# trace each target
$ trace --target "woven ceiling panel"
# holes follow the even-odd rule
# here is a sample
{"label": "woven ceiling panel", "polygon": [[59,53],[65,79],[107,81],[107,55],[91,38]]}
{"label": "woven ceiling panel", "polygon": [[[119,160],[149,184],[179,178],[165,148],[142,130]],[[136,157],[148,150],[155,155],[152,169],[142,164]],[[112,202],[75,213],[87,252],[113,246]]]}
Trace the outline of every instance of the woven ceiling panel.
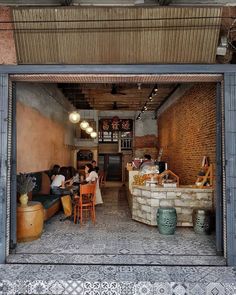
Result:
{"label": "woven ceiling panel", "polygon": [[123,64],[158,63],[215,63],[216,51],[219,35],[222,9],[218,7],[150,7],[80,7],[36,8],[13,8],[13,16],[15,23],[15,35],[18,63],[23,64]]}

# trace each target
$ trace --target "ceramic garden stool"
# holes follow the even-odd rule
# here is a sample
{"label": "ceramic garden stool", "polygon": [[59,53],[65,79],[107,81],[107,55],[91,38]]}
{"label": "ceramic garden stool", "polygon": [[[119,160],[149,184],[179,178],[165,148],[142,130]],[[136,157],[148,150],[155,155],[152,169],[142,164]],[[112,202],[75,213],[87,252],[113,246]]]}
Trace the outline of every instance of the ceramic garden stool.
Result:
{"label": "ceramic garden stool", "polygon": [[211,232],[211,216],[212,218],[211,210],[207,209],[194,209],[193,212],[193,226],[195,233],[200,234],[210,234]]}
{"label": "ceramic garden stool", "polygon": [[161,207],[163,208],[159,208],[157,212],[157,223],[159,230],[160,233],[164,235],[172,235],[175,233],[177,221],[177,216],[176,209],[172,207]]}

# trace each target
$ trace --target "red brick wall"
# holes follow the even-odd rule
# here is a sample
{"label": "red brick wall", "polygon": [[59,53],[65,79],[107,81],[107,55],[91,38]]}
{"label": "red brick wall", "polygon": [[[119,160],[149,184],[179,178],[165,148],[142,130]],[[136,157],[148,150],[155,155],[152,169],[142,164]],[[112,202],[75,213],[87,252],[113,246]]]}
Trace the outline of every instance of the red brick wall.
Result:
{"label": "red brick wall", "polygon": [[[7,29],[5,30],[0,31],[0,64],[15,64],[17,63],[16,58],[16,53],[14,40],[12,28],[13,28],[12,24],[6,23],[5,24],[1,24],[1,29]],[[12,21],[11,9],[7,7],[0,7],[0,21],[7,22]]]}
{"label": "red brick wall", "polygon": [[147,135],[143,136],[136,136],[134,139],[134,157],[136,157],[143,158],[145,154],[150,154],[154,160],[155,159],[157,158],[157,141],[158,143],[157,136],[155,135]]}
{"label": "red brick wall", "polygon": [[203,156],[207,156],[215,168],[216,154],[216,85],[212,83],[198,83],[189,90],[175,103],[162,113],[158,119],[158,125],[159,147],[163,147],[163,155],[162,160],[167,161],[169,169],[179,175],[181,184],[191,184],[195,183],[197,174],[200,169]]}

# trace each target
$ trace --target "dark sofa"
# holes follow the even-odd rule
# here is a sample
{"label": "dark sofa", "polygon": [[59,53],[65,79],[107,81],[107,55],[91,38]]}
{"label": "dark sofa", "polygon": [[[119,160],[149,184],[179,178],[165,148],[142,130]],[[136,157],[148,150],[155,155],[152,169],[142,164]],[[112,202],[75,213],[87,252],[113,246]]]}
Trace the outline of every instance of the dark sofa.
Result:
{"label": "dark sofa", "polygon": [[31,173],[31,176],[35,177],[36,183],[35,187],[32,192],[32,194],[29,198],[33,201],[41,202],[44,208],[44,220],[48,220],[51,217],[61,209],[61,201],[60,196],[50,194],[50,186],[51,182],[49,177],[47,173],[45,172],[38,172],[34,173]]}

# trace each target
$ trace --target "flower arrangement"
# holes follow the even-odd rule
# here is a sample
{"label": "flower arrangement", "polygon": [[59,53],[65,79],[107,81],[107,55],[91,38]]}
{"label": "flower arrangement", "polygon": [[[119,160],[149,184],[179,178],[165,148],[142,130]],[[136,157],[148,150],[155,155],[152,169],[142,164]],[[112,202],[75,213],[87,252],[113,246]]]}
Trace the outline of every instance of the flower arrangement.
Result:
{"label": "flower arrangement", "polygon": [[17,192],[22,195],[22,194],[26,194],[32,191],[35,186],[35,178],[29,175],[23,173],[19,173],[21,174],[17,175]]}

